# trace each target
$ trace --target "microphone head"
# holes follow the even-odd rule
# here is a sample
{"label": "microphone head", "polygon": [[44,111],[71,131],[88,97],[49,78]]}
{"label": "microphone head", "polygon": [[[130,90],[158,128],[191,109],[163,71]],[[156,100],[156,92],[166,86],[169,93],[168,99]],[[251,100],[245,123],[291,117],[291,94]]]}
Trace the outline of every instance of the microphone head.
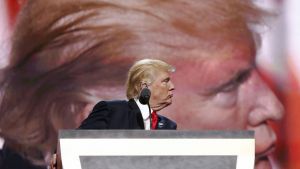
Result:
{"label": "microphone head", "polygon": [[143,88],[140,93],[139,100],[140,103],[144,105],[148,104],[150,99],[151,93],[151,91],[147,88]]}

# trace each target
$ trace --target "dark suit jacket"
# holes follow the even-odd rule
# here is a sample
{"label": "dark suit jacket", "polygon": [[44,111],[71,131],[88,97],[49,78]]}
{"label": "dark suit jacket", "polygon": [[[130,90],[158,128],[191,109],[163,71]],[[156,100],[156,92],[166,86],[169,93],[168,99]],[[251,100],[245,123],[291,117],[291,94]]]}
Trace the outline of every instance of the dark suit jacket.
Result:
{"label": "dark suit jacket", "polygon": [[[95,105],[93,109],[91,114],[83,122],[79,128],[82,129],[145,129],[144,124],[141,112],[135,101],[132,98],[128,101],[123,100],[111,101],[101,101]],[[176,130],[177,126],[175,122],[163,116],[158,115],[158,124],[156,128],[165,130],[172,129]]]}
{"label": "dark suit jacket", "polygon": [[38,166],[34,165],[28,160],[24,158],[20,155],[8,147],[4,145],[5,146],[1,149],[0,150],[0,169],[47,169],[47,167],[45,166]]}

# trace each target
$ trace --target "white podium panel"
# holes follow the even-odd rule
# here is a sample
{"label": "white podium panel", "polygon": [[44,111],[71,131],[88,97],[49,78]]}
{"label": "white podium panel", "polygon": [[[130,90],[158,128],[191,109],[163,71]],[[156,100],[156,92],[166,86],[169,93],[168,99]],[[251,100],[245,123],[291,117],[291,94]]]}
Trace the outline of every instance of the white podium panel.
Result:
{"label": "white podium panel", "polygon": [[63,169],[156,169],[160,168],[169,169],[254,169],[255,149],[254,133],[251,131],[167,131],[120,130],[62,130],[59,137],[62,161]]}

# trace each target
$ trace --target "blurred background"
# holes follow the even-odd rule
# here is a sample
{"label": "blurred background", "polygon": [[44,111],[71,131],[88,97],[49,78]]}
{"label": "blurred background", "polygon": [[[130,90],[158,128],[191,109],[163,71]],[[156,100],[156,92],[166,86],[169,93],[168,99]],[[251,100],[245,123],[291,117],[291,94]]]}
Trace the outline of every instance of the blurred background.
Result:
{"label": "blurred background", "polygon": [[[277,123],[273,124],[273,126],[276,130],[278,135],[278,143],[279,147],[277,151],[278,158],[279,158],[283,165],[284,169],[300,169],[300,130],[299,132],[300,126],[300,0],[256,0],[257,4],[265,8],[276,12],[276,17],[270,21],[270,25],[265,28],[261,32],[263,36],[262,45],[257,58],[257,64],[260,69],[262,75],[266,81],[274,91],[285,106],[286,112],[284,119]],[[10,41],[9,39],[13,29],[16,17],[20,9],[26,2],[26,0],[0,0],[0,68],[4,68],[7,63],[6,58],[10,49]]]}

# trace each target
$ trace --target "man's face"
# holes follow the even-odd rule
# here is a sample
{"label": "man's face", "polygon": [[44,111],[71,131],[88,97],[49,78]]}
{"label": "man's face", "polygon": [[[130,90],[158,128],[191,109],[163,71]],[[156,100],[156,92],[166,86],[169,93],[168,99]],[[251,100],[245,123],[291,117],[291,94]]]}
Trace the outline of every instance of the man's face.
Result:
{"label": "man's face", "polygon": [[150,103],[151,108],[156,111],[158,111],[166,107],[172,103],[173,91],[175,89],[173,84],[171,81],[170,73],[165,71],[157,71],[155,74],[155,78],[153,82],[149,85],[149,88],[151,92]]}
{"label": "man's face", "polygon": [[[276,136],[272,128],[269,126],[268,121],[281,119],[283,112],[283,107],[272,92],[261,79],[254,65],[255,55],[253,44],[244,41],[226,47],[226,48],[209,52],[210,56],[203,59],[197,59],[173,60],[168,63],[174,64],[177,70],[173,79],[177,87],[176,95],[173,106],[167,108],[165,114],[177,121],[178,125],[180,129],[199,129],[236,130],[243,129],[255,131],[256,161],[256,169],[266,169],[270,168],[270,163],[271,153],[274,149],[274,145],[276,140]],[[187,51],[186,56],[190,56]],[[193,55],[196,53],[194,49]],[[198,54],[201,55],[201,50]]]}

